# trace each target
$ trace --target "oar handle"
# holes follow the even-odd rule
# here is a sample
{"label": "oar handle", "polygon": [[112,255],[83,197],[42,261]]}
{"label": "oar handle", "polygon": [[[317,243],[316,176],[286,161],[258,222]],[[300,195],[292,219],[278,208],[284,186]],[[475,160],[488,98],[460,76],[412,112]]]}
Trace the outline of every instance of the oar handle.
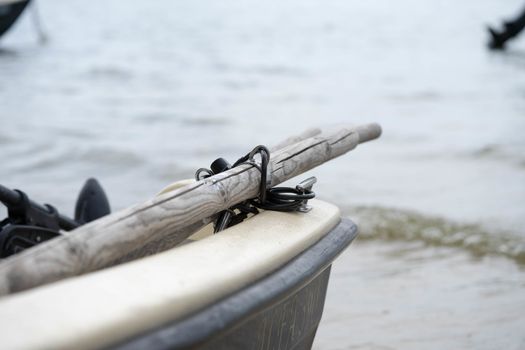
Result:
{"label": "oar handle", "polygon": [[360,125],[356,127],[355,128],[359,135],[359,143],[361,143],[373,140],[379,138],[382,132],[382,130],[380,125],[376,123],[370,123],[368,124]]}

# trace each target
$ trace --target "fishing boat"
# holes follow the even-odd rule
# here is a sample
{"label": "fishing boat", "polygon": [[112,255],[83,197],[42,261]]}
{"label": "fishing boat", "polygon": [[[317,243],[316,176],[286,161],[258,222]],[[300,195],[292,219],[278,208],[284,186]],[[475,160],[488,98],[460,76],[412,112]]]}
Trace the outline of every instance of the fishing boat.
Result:
{"label": "fishing boat", "polygon": [[[116,213],[97,218],[73,230],[12,255],[0,263],[0,314],[2,321],[2,343],[6,348],[29,349],[47,348],[52,349],[310,349],[322,315],[332,262],[347,248],[357,235],[357,227],[352,221],[343,218],[335,205],[313,198],[314,178],[309,178],[293,188],[274,187],[279,183],[318,164],[347,152],[358,144],[379,137],[380,127],[374,124],[359,128],[345,129],[335,133],[305,138],[272,153],[259,146],[232,166],[220,158],[208,169],[197,171],[196,180],[179,182],[169,186],[149,201]],[[20,191],[20,201],[11,192],[10,201],[31,203]],[[261,152],[260,161],[255,162],[255,152]],[[61,216],[51,208],[55,219]],[[22,235],[29,231],[20,229]],[[266,198],[261,195],[263,187]]]}
{"label": "fishing boat", "polygon": [[165,349],[199,348],[206,349],[252,349],[261,347],[271,349],[309,349],[321,318],[332,261],[345,249],[356,236],[357,228],[350,220],[340,220],[338,208],[326,202],[312,201],[312,210],[305,214],[267,211],[215,235],[201,233],[182,246],[147,258],[15,294],[0,303],[0,317],[4,320],[2,343],[10,348],[37,348],[68,349],[74,348]]}
{"label": "fishing boat", "polygon": [[26,8],[30,0],[0,0],[0,37],[2,37],[13,25]]}

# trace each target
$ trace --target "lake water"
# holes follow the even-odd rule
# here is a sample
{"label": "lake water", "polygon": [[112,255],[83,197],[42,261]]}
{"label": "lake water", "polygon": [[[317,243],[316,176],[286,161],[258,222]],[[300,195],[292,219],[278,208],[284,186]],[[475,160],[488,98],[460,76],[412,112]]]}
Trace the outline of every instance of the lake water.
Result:
{"label": "lake water", "polygon": [[0,183],[9,187],[23,189],[38,201],[51,203],[71,215],[76,195],[86,177],[96,176],[108,191],[113,209],[117,210],[147,199],[172,180],[191,177],[196,169],[207,165],[219,155],[234,161],[258,143],[272,145],[309,127],[346,123],[380,122],[384,131],[380,140],[361,145],[355,151],[310,172],[318,177],[317,196],[335,203],[361,226],[361,238],[335,263],[325,311],[314,349],[525,349],[525,61],[525,35],[511,43],[506,53],[487,51],[485,26],[517,15],[524,5],[521,1],[379,0],[358,2],[297,0],[277,1],[228,0],[222,1],[112,1],[42,0],[37,3],[40,18],[49,41],[39,44],[30,12],[0,42]]}

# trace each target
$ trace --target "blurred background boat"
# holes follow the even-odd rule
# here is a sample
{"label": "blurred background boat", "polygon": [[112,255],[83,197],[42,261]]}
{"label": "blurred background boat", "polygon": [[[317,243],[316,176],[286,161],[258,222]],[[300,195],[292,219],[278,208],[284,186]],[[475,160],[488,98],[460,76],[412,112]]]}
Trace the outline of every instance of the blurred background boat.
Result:
{"label": "blurred background boat", "polygon": [[26,8],[30,0],[0,0],[0,37],[2,37],[13,25]]}

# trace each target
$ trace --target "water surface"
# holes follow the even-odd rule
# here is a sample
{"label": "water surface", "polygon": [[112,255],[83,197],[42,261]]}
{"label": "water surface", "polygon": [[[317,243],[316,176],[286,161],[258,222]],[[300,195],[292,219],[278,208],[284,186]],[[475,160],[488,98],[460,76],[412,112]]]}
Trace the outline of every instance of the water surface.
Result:
{"label": "water surface", "polygon": [[311,172],[320,179],[315,192],[336,204],[362,227],[360,241],[348,250],[335,265],[324,317],[314,348],[320,349],[455,348],[525,348],[524,284],[525,224],[525,63],[525,39],[517,39],[504,54],[485,50],[485,24],[494,24],[520,11],[521,1],[379,0],[362,2],[297,0],[279,1],[113,1],[41,0],[38,9],[50,41],[43,45],[38,44],[29,12],[0,43],[0,178],[3,185],[24,190],[37,200],[51,203],[71,215],[76,195],[85,178],[96,175],[108,191],[115,211],[148,198],[174,179],[193,177],[193,172],[221,155],[233,161],[257,144],[272,145],[308,127],[330,124],[380,122],[385,130],[381,140],[370,143]]}

